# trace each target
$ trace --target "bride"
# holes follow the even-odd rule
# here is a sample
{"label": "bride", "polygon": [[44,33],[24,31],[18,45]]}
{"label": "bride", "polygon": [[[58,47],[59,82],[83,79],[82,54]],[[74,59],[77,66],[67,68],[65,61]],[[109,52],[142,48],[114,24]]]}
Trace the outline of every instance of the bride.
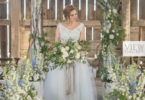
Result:
{"label": "bride", "polygon": [[[88,63],[82,64],[84,63],[78,63],[78,62],[69,66],[72,66],[66,69],[65,68],[64,66],[63,69],[59,69],[59,66],[58,68],[47,73],[46,78],[44,84],[44,100],[97,100],[96,86],[95,83],[93,76],[90,70],[90,67]],[[57,25],[55,40],[56,41],[61,40],[59,41],[64,42],[71,38],[72,39],[75,41],[79,40],[83,41],[84,39],[84,28],[85,28],[84,24],[77,21],[78,20],[78,16],[77,11],[75,7],[71,5],[68,5],[63,11],[64,16],[66,20],[66,21]]]}

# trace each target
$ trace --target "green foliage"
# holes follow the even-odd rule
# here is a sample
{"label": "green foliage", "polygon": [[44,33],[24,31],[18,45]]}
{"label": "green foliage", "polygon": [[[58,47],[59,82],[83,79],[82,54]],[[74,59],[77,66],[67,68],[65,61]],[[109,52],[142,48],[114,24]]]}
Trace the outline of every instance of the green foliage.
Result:
{"label": "green foliage", "polygon": [[104,13],[104,18],[102,22],[103,29],[101,31],[102,39],[102,43],[103,49],[107,54],[107,50],[110,45],[111,44],[117,46],[119,42],[119,41],[123,41],[124,37],[124,30],[121,25],[121,16],[118,12],[121,2],[121,0],[98,0],[97,2],[100,8]]}

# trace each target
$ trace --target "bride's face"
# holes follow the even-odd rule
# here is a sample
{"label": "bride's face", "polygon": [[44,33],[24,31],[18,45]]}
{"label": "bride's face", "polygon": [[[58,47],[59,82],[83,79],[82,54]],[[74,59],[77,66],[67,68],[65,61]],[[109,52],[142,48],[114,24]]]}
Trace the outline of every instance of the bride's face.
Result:
{"label": "bride's face", "polygon": [[74,22],[77,21],[78,17],[77,11],[75,10],[74,10],[70,12],[70,21]]}

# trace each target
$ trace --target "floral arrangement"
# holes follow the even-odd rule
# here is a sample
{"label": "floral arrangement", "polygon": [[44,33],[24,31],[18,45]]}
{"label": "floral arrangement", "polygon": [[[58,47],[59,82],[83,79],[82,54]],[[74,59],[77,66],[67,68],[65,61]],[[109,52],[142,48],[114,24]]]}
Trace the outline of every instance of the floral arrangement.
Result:
{"label": "floral arrangement", "polygon": [[53,43],[52,42],[51,49],[48,53],[48,55],[46,59],[51,63],[53,69],[54,69],[59,66],[60,68],[64,67],[62,66],[66,64],[71,64],[75,62],[81,62],[85,63],[85,58],[88,52],[89,48],[88,46],[89,42],[87,41],[79,41],[75,42],[71,39],[70,39],[64,43],[60,42],[61,41]]}
{"label": "floral arrangement", "polygon": [[44,61],[44,57],[43,56],[40,52],[40,49],[39,51],[38,49],[36,54],[34,53],[35,54],[31,53],[31,57],[32,69],[32,79],[31,77],[32,81],[40,81],[45,79],[45,69],[47,68],[43,68],[46,66],[43,66]]}
{"label": "floral arrangement", "polygon": [[111,80],[109,73],[110,75],[109,71],[113,69],[112,65],[113,67],[116,63],[116,59],[114,51],[115,51],[115,46],[109,46],[107,50],[107,54],[106,52],[102,52],[103,58],[103,64],[100,68],[99,66],[99,70],[97,72],[97,77],[100,77],[103,82],[111,83],[112,82],[112,78]]}
{"label": "floral arrangement", "polygon": [[97,2],[100,8],[104,13],[104,17],[102,22],[103,28],[101,31],[101,37],[102,41],[103,51],[107,53],[107,50],[110,45],[110,44],[116,46],[118,45],[118,42],[123,40],[124,30],[121,26],[121,16],[118,12],[120,7],[121,1],[122,0],[98,0]]}
{"label": "floral arrangement", "polygon": [[[31,64],[29,60],[24,61],[21,65],[20,63],[20,66],[17,66],[13,63],[11,63],[5,66],[3,72],[4,74],[5,86],[3,90],[5,95],[4,98],[4,100],[41,100],[41,98],[37,96],[37,92],[36,92],[34,87],[33,86],[32,82],[29,81],[32,75],[32,71]],[[26,68],[24,69],[18,69],[20,68]],[[26,67],[21,67],[21,66],[25,66]]]}
{"label": "floral arrangement", "polygon": [[120,64],[120,60],[118,60],[115,65],[109,68],[108,69],[109,74],[108,74],[111,80],[113,85],[111,85],[107,84],[106,87],[111,89],[112,91],[113,92],[106,93],[105,96],[107,99],[108,100],[145,100],[145,88],[144,90],[145,82],[145,69],[142,74],[141,71],[139,69],[140,65],[133,62],[130,66],[129,64],[126,68],[125,64]]}

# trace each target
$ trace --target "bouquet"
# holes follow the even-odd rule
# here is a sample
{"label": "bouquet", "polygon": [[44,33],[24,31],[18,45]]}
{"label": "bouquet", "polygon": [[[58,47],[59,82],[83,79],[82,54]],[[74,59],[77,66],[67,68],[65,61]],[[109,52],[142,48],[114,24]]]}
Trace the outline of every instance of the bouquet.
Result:
{"label": "bouquet", "polygon": [[89,42],[87,41],[79,41],[75,42],[71,39],[70,39],[64,43],[59,42],[61,41],[57,42],[56,42],[51,45],[51,49],[48,53],[48,55],[46,59],[50,62],[52,66],[51,68],[55,69],[56,68],[59,66],[60,68],[64,67],[62,66],[66,64],[71,64],[75,62],[80,62],[85,63],[85,58],[88,53],[89,50],[88,47]]}
{"label": "bouquet", "polygon": [[[3,93],[4,94],[3,98],[0,99],[5,100],[42,100],[37,94],[37,92],[34,87],[32,83],[29,81],[31,76],[32,76],[32,71],[31,64],[29,60],[25,60],[27,61],[23,61],[22,64],[21,64],[17,66],[16,65],[11,63],[4,67],[3,74],[4,72],[4,78],[5,82],[6,82],[4,86]],[[21,72],[21,70],[24,70],[20,68],[23,66],[25,66],[25,73]]]}

